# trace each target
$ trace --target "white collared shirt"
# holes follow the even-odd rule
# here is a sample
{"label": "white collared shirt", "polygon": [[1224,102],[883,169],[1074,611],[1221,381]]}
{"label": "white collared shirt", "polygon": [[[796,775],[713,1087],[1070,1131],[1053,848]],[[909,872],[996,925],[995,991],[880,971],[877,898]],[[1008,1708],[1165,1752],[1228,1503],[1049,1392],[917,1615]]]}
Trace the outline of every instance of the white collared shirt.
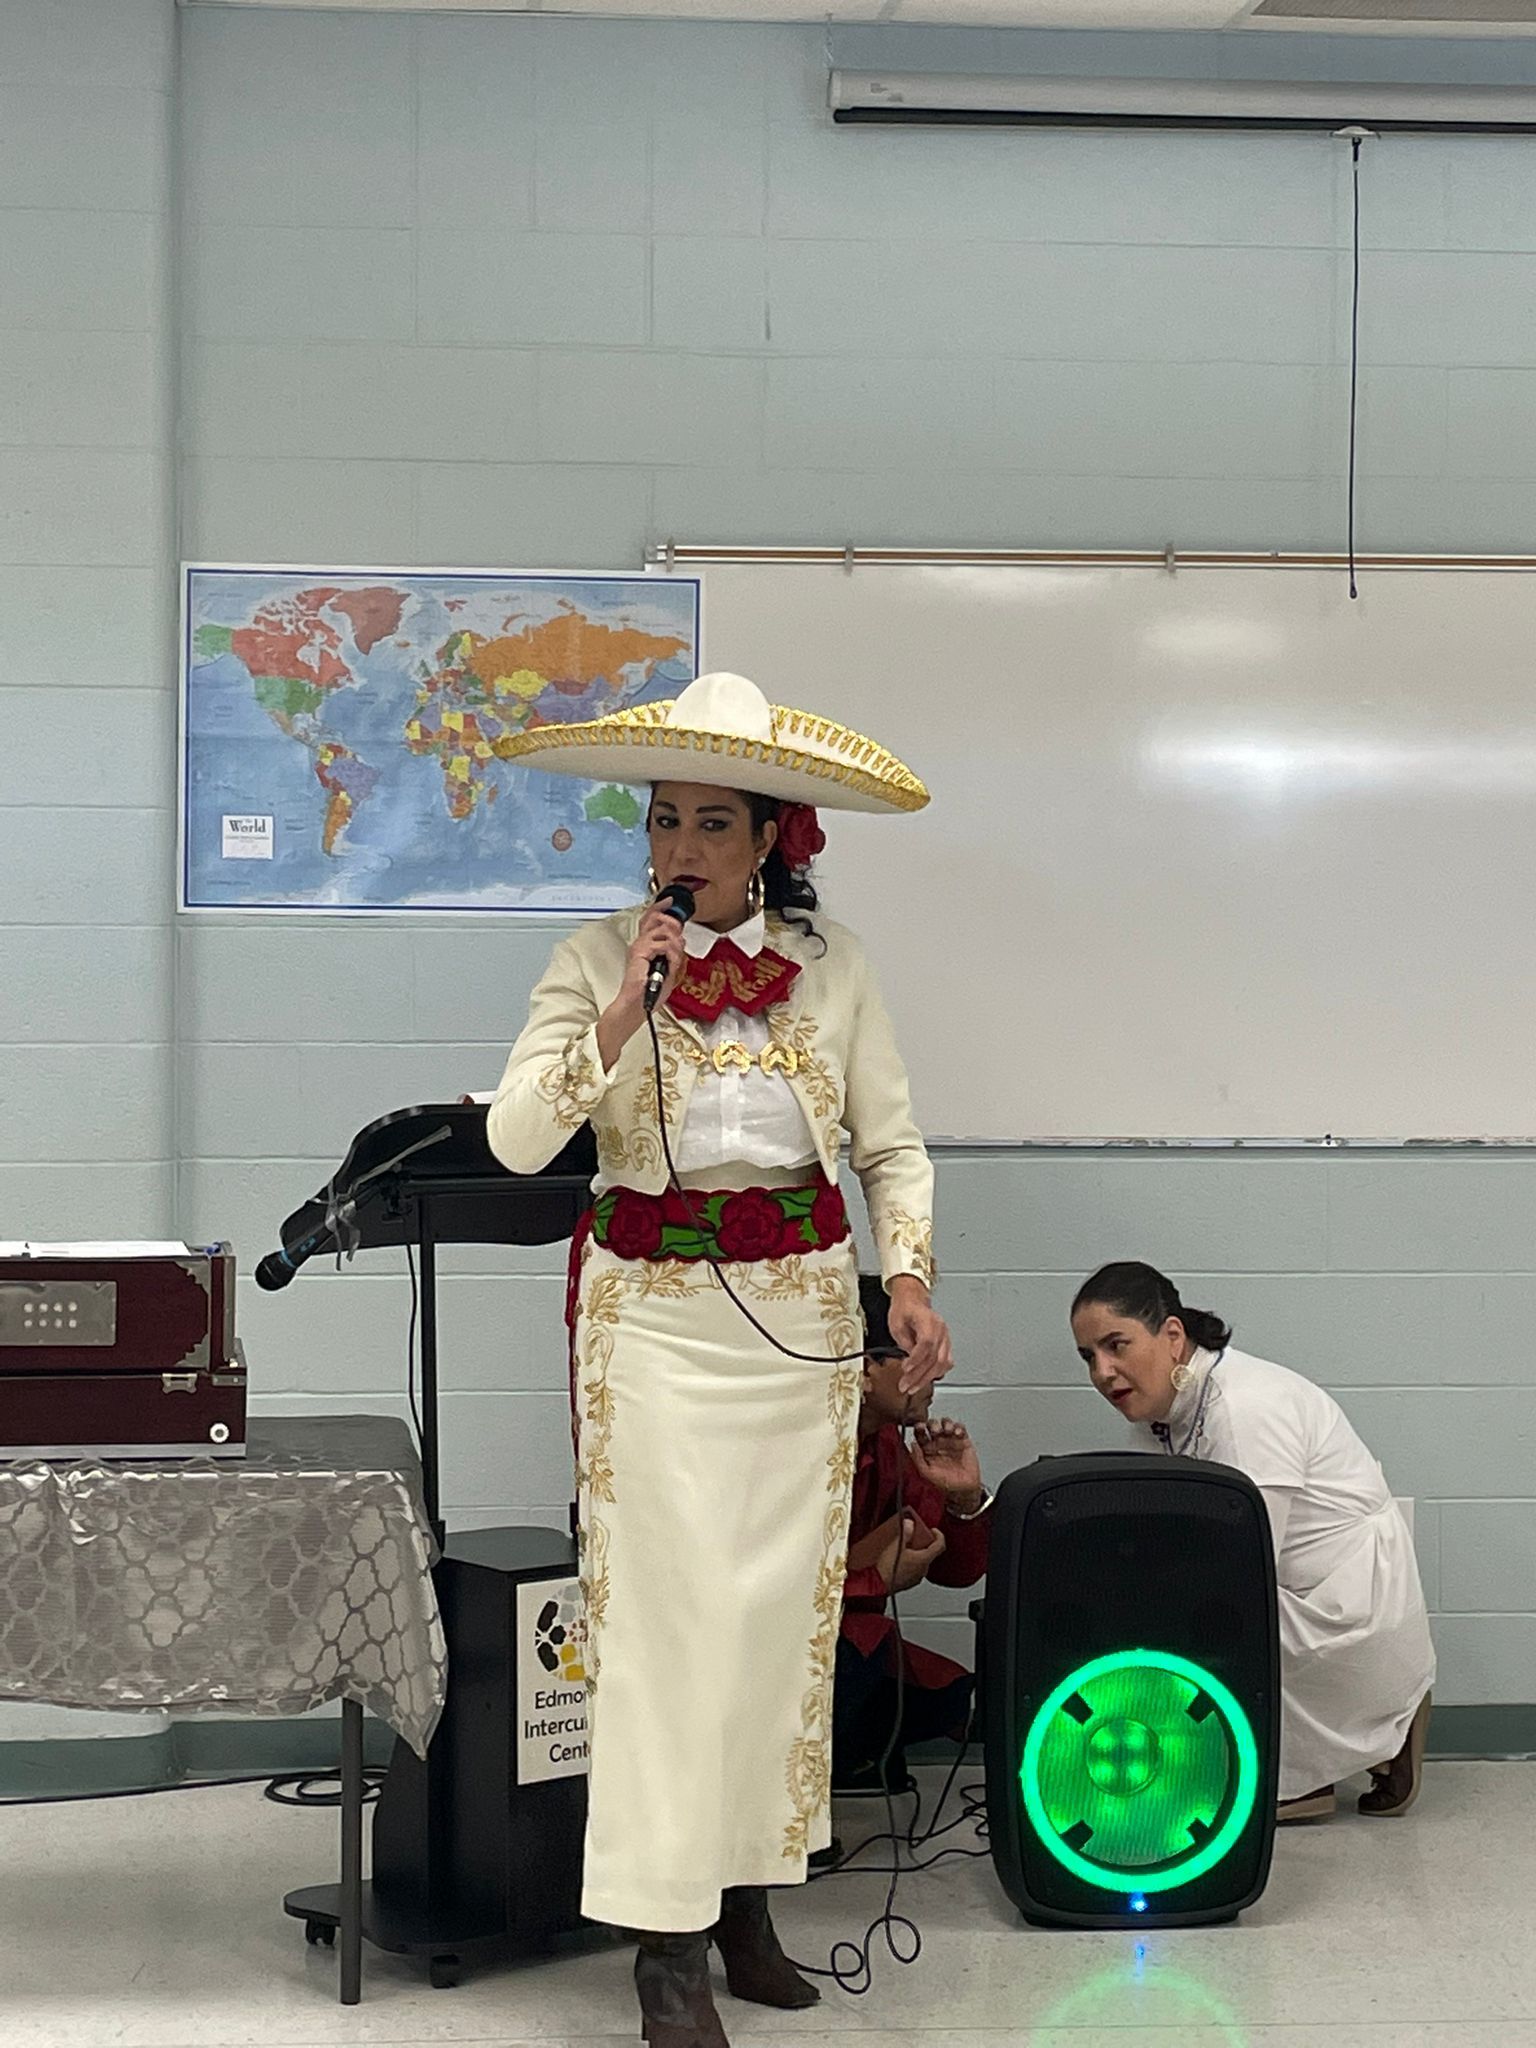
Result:
{"label": "white collared shirt", "polygon": [[[711,1061],[700,1067],[680,1137],[673,1138],[679,1174],[693,1177],[731,1163],[766,1168],[813,1166],[817,1156],[814,1141],[800,1105],[781,1071],[765,1075],[756,1060],[772,1038],[764,1015],[748,1016],[728,1007],[714,1022],[698,1024],[707,1052],[730,1042],[743,1045],[755,1063],[745,1071],[733,1066],[720,1074]],[[749,960],[757,957],[766,944],[766,917],[760,912],[726,935]],[[695,960],[706,957],[721,934],[690,920],[683,932],[685,949]]]}

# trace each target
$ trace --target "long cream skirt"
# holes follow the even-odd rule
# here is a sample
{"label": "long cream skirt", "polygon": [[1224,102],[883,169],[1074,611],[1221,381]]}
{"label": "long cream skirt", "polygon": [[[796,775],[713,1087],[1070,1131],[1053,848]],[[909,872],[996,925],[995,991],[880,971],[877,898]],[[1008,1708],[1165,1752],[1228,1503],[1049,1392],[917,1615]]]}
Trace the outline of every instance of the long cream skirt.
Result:
{"label": "long cream skirt", "polygon": [[[829,1843],[832,1690],[856,1449],[860,1367],[788,1360],[755,1333],[704,1264],[621,1259],[589,1240],[582,1261],[576,1343],[582,1566],[589,1632],[590,1794],[583,1907],[588,1917],[632,1929],[690,1933],[714,1924],[723,1888],[801,1883],[808,1855]],[[783,1344],[816,1355],[856,1353],[863,1340],[852,1242],[831,1249],[724,1269],[735,1290]]]}

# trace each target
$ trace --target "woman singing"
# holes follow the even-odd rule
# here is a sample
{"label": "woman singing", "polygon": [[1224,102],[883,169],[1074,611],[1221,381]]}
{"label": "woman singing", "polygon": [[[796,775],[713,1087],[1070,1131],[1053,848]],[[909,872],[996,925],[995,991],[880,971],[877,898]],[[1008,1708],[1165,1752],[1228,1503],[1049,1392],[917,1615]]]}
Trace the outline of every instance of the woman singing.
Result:
{"label": "woman singing", "polygon": [[[784,1957],[767,1912],[766,1887],[803,1882],[808,1855],[829,1843],[831,1702],[858,1419],[862,1337],[854,1246],[837,1180],[842,1130],[847,1130],[911,1387],[934,1382],[951,1366],[948,1331],[932,1307],[932,1176],[887,1016],[866,959],[850,932],[819,917],[807,865],[824,842],[810,803],[869,812],[916,811],[928,793],[894,756],[830,721],[774,706],[744,677],[700,677],[671,702],[520,735],[511,757],[558,773],[648,786],[653,895],[681,883],[695,902],[688,924],[653,906],[597,920],[556,947],[489,1113],[489,1144],[511,1170],[540,1170],[584,1121],[594,1125],[599,1163],[593,1211],[573,1259],[573,1388],[591,1701],[591,1778],[583,1905],[589,1917],[639,1931],[636,1983],[651,2048],[724,2048],[707,1965],[716,1945],[733,1995],[783,2009],[810,2005],[819,1996]],[[667,962],[657,1023],[660,1087],[643,1004],[648,970],[657,955]],[[722,1286],[711,1260],[751,1311],[792,1358],[755,1330]],[[683,1191],[671,1187],[662,1120]]]}
{"label": "woman singing", "polygon": [[1185,1308],[1174,1285],[1149,1265],[1126,1263],[1105,1267],[1083,1286],[1072,1306],[1072,1333],[1095,1386],[1155,1449],[1228,1463],[1249,1476],[1265,1497],[1276,1556],[1282,1665],[1280,1821],[1322,1819],[1335,1812],[1335,1781],[1369,1770],[1374,1783],[1357,1801],[1361,1814],[1388,1817],[1406,1812],[1418,1794],[1435,1664],[1412,1539],[1378,1465],[1330,1395],[1300,1375],[1231,1348],[1231,1333],[1217,1315]]}

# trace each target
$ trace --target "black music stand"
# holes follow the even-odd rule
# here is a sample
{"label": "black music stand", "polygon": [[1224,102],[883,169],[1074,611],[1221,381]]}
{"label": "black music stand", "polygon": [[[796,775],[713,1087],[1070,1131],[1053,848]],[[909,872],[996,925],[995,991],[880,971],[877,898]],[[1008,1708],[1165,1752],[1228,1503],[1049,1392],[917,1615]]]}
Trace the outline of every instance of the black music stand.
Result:
{"label": "black music stand", "polygon": [[361,1128],[332,1180],[284,1222],[281,1249],[259,1262],[255,1278],[268,1291],[283,1287],[310,1258],[413,1245],[420,1261],[421,1447],[424,1502],[434,1535],[441,1546],[439,1457],[436,1250],[440,1244],[535,1245],[567,1240],[588,1204],[597,1157],[591,1127],[584,1124],[547,1168],[534,1175],[513,1175],[489,1152],[484,1105],[458,1103],[399,1109]]}
{"label": "black music stand", "polygon": [[[267,1289],[283,1287],[310,1257],[411,1245],[419,1258],[422,1390],[420,1422],[424,1503],[441,1556],[435,1574],[449,1654],[448,1701],[425,1762],[397,1740],[374,1819],[372,1883],[361,1880],[361,1813],[343,1828],[343,1882],[288,1893],[284,1911],[304,1922],[311,1943],[342,1933],[342,2001],[356,2002],[360,1938],[393,1952],[428,1956],[434,1986],[454,1983],[464,1955],[497,1950],[523,1958],[606,1937],[582,1923],[579,1906],[586,1797],[585,1776],[523,1786],[517,1776],[518,1585],[575,1576],[573,1540],[538,1527],[482,1530],[447,1538],[440,1518],[436,1250],[440,1244],[534,1245],[568,1239],[588,1204],[597,1155],[591,1129],[584,1125],[543,1172],[524,1176],[507,1172],[488,1150],[484,1106],[457,1103],[401,1109],[362,1128],[333,1179],[283,1225],[283,1249],[261,1261],[255,1277]],[[351,1776],[361,1783],[360,1718],[352,1736]]]}

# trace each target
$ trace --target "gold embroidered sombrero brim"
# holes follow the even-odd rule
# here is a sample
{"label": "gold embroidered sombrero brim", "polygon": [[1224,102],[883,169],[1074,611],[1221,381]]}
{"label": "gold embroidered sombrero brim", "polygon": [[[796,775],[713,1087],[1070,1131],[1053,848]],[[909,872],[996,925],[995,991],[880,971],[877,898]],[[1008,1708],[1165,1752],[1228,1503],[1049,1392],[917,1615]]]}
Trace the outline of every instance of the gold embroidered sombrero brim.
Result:
{"label": "gold embroidered sombrero brim", "polygon": [[927,787],[900,760],[876,743],[829,719],[757,699],[748,716],[690,717],[691,710],[722,701],[707,685],[746,682],[738,677],[704,677],[676,699],[647,704],[588,722],[544,725],[497,741],[494,750],[498,757],[550,772],[599,781],[641,785],[669,780],[721,785],[786,801],[868,813],[915,812],[930,802]]}

